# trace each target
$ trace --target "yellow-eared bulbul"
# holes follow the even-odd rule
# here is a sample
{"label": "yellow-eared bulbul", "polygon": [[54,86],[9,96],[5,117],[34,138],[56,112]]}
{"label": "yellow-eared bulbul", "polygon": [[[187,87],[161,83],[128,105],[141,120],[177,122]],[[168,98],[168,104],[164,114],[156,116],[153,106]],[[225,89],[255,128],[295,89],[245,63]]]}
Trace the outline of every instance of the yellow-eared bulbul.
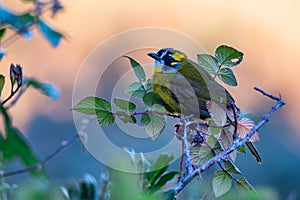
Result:
{"label": "yellow-eared bulbul", "polygon": [[[181,114],[185,116],[193,115],[194,118],[205,119],[210,118],[210,114],[207,108],[207,103],[212,101],[227,109],[231,108],[238,113],[238,109],[235,105],[234,100],[230,93],[222,86],[217,82],[214,79],[206,70],[196,63],[187,58],[186,54],[171,48],[164,48],[155,53],[147,54],[155,60],[154,67],[154,73],[152,77],[152,81],[153,91],[161,97],[165,104],[164,106],[168,112]],[[259,163],[263,162],[257,151],[251,142],[247,142],[246,144]]]}

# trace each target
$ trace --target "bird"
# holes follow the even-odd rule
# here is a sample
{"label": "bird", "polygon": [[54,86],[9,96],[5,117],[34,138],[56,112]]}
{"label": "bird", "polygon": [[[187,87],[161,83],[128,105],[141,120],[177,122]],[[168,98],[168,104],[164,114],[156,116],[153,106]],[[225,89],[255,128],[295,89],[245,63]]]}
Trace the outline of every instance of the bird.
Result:
{"label": "bird", "polygon": [[[227,112],[231,109],[237,116],[239,110],[235,104],[235,101],[231,94],[221,85],[202,67],[188,58],[186,54],[178,50],[171,48],[162,48],[157,53],[152,52],[147,55],[154,59],[154,72],[152,76],[152,84],[153,92],[160,96],[164,103],[164,107],[168,112],[180,114],[184,116],[192,116],[199,119],[205,120],[211,118],[209,111],[207,106],[209,102],[214,102],[223,107]],[[261,163],[262,159],[254,146],[251,142],[247,142],[246,144],[259,163]],[[232,121],[234,120],[228,114],[227,118]],[[235,115],[235,127],[237,122]]]}
{"label": "bird", "polygon": [[180,113],[184,115],[194,115],[195,118],[205,119],[210,118],[210,115],[207,108],[207,102],[212,101],[224,106],[232,101],[234,104],[234,99],[226,89],[213,79],[213,77],[203,68],[191,60],[187,58],[186,54],[171,48],[164,48],[155,53],[147,54],[155,60],[154,67],[154,73],[152,77],[152,81],[153,91],[161,97],[165,103],[165,106],[168,111],[172,113]]}

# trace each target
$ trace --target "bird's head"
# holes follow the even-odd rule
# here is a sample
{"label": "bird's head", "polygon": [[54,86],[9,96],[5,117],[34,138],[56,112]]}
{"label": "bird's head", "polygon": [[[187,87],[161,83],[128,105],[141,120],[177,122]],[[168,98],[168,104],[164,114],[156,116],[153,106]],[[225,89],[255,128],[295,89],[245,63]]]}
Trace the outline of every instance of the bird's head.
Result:
{"label": "bird's head", "polygon": [[177,50],[170,48],[162,48],[164,49],[160,49],[157,53],[149,53],[147,54],[155,60],[154,66],[155,64],[154,72],[169,73],[176,73],[181,66],[183,59],[187,58],[185,57],[187,56],[183,53]]}

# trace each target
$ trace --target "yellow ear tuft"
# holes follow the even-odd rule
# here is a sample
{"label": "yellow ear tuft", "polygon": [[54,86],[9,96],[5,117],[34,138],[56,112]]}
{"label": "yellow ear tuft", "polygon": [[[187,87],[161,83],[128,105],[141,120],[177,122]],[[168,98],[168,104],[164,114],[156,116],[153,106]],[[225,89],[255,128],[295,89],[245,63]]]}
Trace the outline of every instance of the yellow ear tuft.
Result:
{"label": "yellow ear tuft", "polygon": [[181,61],[184,57],[185,59],[185,54],[176,52],[176,53],[173,54],[173,58],[177,61]]}

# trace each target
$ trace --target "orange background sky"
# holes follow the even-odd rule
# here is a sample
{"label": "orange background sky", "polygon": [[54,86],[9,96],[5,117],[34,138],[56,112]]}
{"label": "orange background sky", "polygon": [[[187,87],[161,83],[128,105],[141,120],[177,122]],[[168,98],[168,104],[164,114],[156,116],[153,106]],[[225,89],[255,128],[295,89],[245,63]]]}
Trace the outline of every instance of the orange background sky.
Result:
{"label": "orange background sky", "polygon": [[[281,94],[284,99],[288,104],[282,111],[275,114],[284,118],[295,128],[300,136],[300,113],[300,97],[299,78],[300,68],[298,60],[300,51],[300,39],[299,35],[300,29],[300,2],[295,0],[286,1],[266,0],[268,1],[232,0],[223,1],[217,0],[202,1],[196,0],[185,1],[155,0],[133,0],[123,1],[119,0],[105,1],[96,0],[92,1],[72,0],[62,1],[66,9],[48,22],[65,33],[66,38],[58,48],[53,48],[35,31],[35,36],[30,42],[20,39],[6,49],[7,54],[1,62],[0,72],[7,75],[10,62],[22,64],[25,75],[38,77],[43,80],[53,83],[61,90],[62,96],[60,100],[54,101],[42,96],[36,91],[31,90],[25,94],[15,107],[11,111],[14,117],[14,123],[25,130],[27,125],[36,114],[44,114],[60,121],[69,120],[72,116],[70,109],[72,105],[72,88],[78,69],[88,54],[95,46],[111,36],[130,29],[148,27],[158,27],[172,29],[187,35],[194,39],[204,47],[209,53],[213,53],[216,47],[223,44],[235,47],[245,54],[243,62],[234,70],[238,79],[239,86],[235,88],[227,87],[236,99],[238,106],[247,111],[255,110],[262,101],[265,106],[266,112],[272,105],[273,101],[266,101],[259,93],[252,91],[253,86],[257,86],[275,95]],[[31,6],[28,2],[25,6],[19,1],[3,0],[2,5],[12,7],[16,11],[21,11]]]}

